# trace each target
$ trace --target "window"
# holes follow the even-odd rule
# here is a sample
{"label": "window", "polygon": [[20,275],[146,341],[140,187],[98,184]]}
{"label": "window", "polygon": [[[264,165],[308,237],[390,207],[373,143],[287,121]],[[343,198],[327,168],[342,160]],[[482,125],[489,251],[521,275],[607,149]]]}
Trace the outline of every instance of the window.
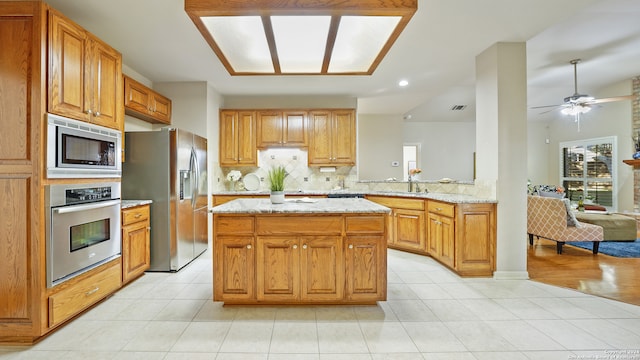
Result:
{"label": "window", "polygon": [[572,201],[577,201],[581,198],[606,207],[610,211],[615,211],[617,207],[617,166],[617,141],[617,137],[606,137],[602,138],[589,139],[560,143],[560,182],[567,192],[567,197]]}

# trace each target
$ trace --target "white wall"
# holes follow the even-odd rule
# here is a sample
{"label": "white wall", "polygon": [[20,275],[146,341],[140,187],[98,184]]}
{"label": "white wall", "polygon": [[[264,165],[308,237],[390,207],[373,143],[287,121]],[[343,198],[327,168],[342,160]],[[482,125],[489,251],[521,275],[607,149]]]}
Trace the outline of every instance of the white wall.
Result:
{"label": "white wall", "polygon": [[[630,159],[633,153],[635,152],[631,136],[632,126],[632,109],[631,102],[627,100],[616,102],[606,103],[594,107],[592,111],[583,116],[580,122],[580,132],[572,117],[563,115],[558,111],[554,112],[554,117],[548,124],[548,132],[546,136],[540,131],[535,135],[536,139],[529,144],[529,159],[539,165],[535,167],[529,167],[529,179],[535,179],[548,184],[558,184],[560,175],[559,166],[560,161],[559,148],[560,142],[609,136],[617,136],[618,148],[618,211],[632,211],[634,207],[633,200],[633,168],[621,162],[625,159]],[[632,94],[631,80],[627,80],[599,90],[590,95],[601,98]],[[548,175],[546,179],[533,173],[537,169],[541,169],[544,155],[548,166]],[[543,144],[544,136],[550,139],[550,145]],[[529,129],[533,129],[530,124]]]}
{"label": "white wall", "polygon": [[[381,180],[393,177],[401,181],[403,178],[402,156],[403,134],[403,120],[401,115],[373,115],[363,114],[358,116],[358,127],[357,131],[358,141],[357,158],[358,176],[360,180]],[[400,165],[397,167],[390,166],[392,161],[397,161]]]}
{"label": "white wall", "polygon": [[421,149],[418,166],[424,171],[419,175],[421,180],[437,180],[445,177],[457,180],[473,180],[474,154],[476,144],[475,140],[476,128],[476,122],[406,122],[403,127],[403,143],[421,143]]}
{"label": "white wall", "polygon": [[556,184],[557,180],[550,179],[549,158],[551,152],[555,153],[556,148],[552,147],[551,143],[546,143],[548,138],[550,142],[550,128],[549,122],[543,121],[532,122],[530,120],[527,125],[528,147],[527,171],[528,179],[533,185],[542,184]]}

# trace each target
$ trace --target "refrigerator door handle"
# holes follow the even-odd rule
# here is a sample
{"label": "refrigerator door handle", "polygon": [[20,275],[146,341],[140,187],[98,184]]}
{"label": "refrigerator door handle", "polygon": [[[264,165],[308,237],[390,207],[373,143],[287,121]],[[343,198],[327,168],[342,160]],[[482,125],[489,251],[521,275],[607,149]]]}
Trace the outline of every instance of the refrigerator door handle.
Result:
{"label": "refrigerator door handle", "polygon": [[199,183],[199,166],[196,153],[194,147],[191,148],[190,170],[192,174],[192,195],[191,204],[193,209],[197,208],[196,207],[197,198],[199,195],[199,191],[198,187]]}

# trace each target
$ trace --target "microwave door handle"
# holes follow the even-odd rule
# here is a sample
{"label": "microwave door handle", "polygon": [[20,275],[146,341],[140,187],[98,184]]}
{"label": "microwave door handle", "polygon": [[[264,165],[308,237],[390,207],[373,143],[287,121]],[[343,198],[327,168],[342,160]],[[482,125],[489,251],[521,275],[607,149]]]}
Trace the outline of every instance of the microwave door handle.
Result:
{"label": "microwave door handle", "polygon": [[103,201],[95,203],[78,205],[73,206],[69,206],[57,208],[52,209],[53,212],[59,214],[71,213],[76,212],[95,209],[121,204],[121,200],[111,200],[109,201]]}

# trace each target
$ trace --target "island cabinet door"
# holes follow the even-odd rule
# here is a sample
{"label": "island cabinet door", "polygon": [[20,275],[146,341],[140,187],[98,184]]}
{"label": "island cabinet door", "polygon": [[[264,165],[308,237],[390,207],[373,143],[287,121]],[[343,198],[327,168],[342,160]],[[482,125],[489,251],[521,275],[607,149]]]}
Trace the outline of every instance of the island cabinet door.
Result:
{"label": "island cabinet door", "polygon": [[256,269],[257,289],[257,297],[258,301],[275,301],[282,302],[295,301],[299,300],[299,295],[300,273],[299,269],[300,257],[300,242],[298,238],[287,236],[259,236],[257,239]]}
{"label": "island cabinet door", "polygon": [[384,244],[384,236],[373,236],[348,236],[345,243],[346,283],[346,291],[345,298],[348,300],[370,301],[386,300],[386,249],[379,244]]}
{"label": "island cabinet door", "polygon": [[253,236],[217,236],[215,240],[214,277],[214,301],[237,300],[250,300],[255,298],[255,286],[254,282],[255,266],[254,243]]}
{"label": "island cabinet door", "polygon": [[341,236],[306,236],[301,238],[301,280],[302,300],[319,301],[339,300],[343,299],[344,293],[344,276],[345,270]]}

